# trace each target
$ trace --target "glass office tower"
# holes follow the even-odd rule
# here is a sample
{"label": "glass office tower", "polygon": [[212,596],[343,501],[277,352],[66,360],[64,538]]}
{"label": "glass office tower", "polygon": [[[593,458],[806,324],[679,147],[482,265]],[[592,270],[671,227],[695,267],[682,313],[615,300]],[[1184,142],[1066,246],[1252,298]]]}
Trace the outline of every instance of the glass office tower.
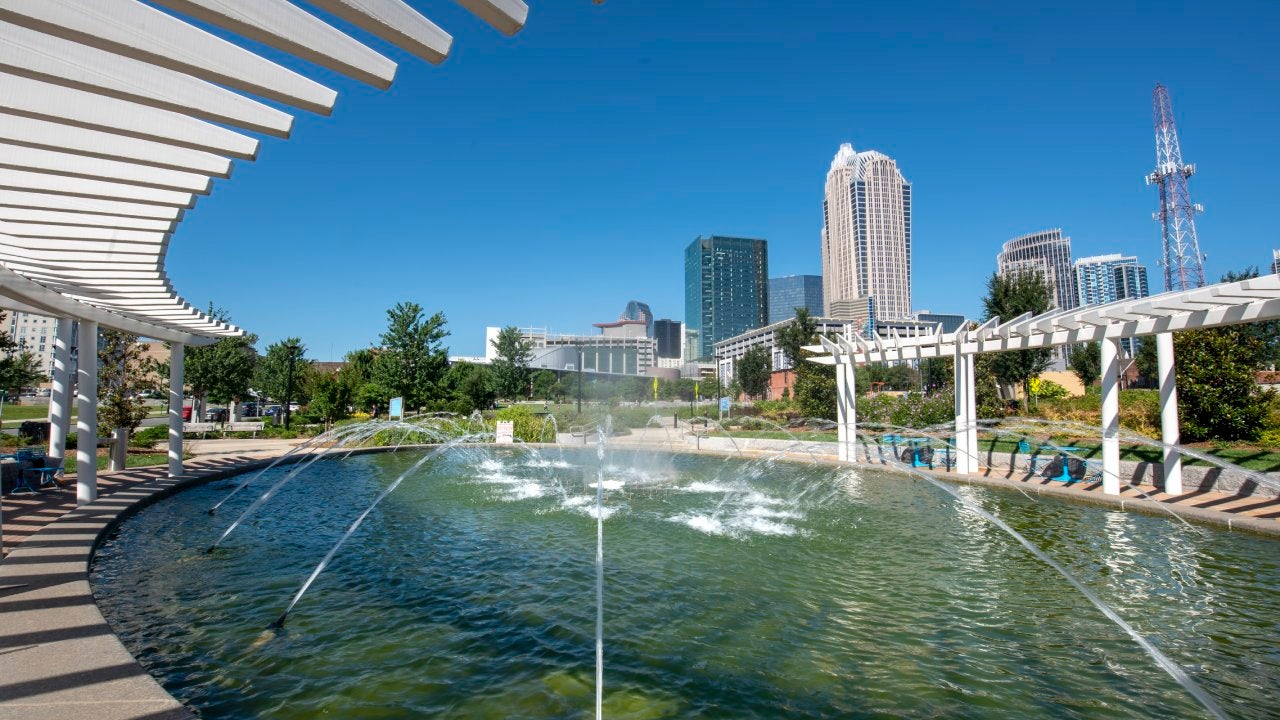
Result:
{"label": "glass office tower", "polygon": [[696,238],[685,250],[685,344],[686,360],[709,360],[714,356],[713,343],[768,324],[768,293],[767,244],[765,240],[714,236]]}

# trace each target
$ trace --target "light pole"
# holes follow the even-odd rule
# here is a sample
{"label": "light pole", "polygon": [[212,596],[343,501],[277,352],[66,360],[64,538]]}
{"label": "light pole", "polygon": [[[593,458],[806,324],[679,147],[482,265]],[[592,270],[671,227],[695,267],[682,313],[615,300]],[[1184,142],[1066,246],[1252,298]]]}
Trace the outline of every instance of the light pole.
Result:
{"label": "light pole", "polygon": [[290,428],[291,414],[291,396],[293,383],[294,365],[299,346],[295,344],[287,345],[289,363],[287,372],[286,389],[283,412],[284,412],[284,423],[286,430]]}
{"label": "light pole", "polygon": [[585,352],[581,345],[577,345],[578,357],[577,410],[577,414],[581,415],[583,392],[583,364],[585,360]]}

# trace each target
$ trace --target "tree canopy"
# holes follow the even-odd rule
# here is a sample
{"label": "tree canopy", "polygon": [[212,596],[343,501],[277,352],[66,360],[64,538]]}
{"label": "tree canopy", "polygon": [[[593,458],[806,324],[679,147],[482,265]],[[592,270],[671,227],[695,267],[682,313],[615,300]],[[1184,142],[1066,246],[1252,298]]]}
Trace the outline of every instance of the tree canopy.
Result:
{"label": "tree canopy", "polygon": [[508,326],[501,329],[496,337],[491,343],[497,356],[489,367],[498,396],[513,399],[526,395],[529,389],[530,372],[529,363],[532,358],[533,343],[525,338],[516,326]]}
{"label": "tree canopy", "polygon": [[735,378],[744,393],[751,397],[763,397],[769,386],[771,371],[771,360],[769,352],[762,346],[756,346],[749,349],[735,364]]}
{"label": "tree canopy", "polygon": [[[16,395],[22,388],[35,386],[48,380],[48,376],[41,371],[38,359],[18,343],[8,332],[0,330],[0,389]],[[5,314],[0,311],[0,327],[4,326]]]}
{"label": "tree canopy", "polygon": [[1068,357],[1068,367],[1078,378],[1086,390],[1101,376],[1101,369],[1100,348],[1097,342],[1077,344],[1071,347]]}
{"label": "tree canopy", "polygon": [[[311,361],[305,357],[307,349],[298,337],[289,337],[268,346],[266,353],[258,362],[253,384],[258,391],[279,402],[285,401],[285,396],[289,389],[289,379],[290,357],[293,356],[293,380],[290,400],[301,403],[307,401],[306,389]],[[289,350],[292,345],[297,350]]]}
{"label": "tree canopy", "polygon": [[[985,314],[983,319],[998,317],[1003,321],[1008,321],[1029,312],[1034,315],[1048,311],[1052,304],[1052,293],[1043,273],[1037,270],[1026,270],[1005,274],[993,273],[987,281],[988,292],[983,301]],[[989,364],[999,383],[1022,386],[1024,413],[1030,396],[1030,380],[1048,368],[1053,352],[1047,348],[996,353]]]}
{"label": "tree canopy", "polygon": [[380,335],[381,344],[373,367],[372,380],[388,394],[384,400],[399,396],[404,398],[405,408],[418,408],[439,395],[439,385],[448,369],[447,350],[441,343],[450,333],[445,329],[446,319],[442,312],[426,317],[421,305],[403,301],[387,311],[387,330]]}
{"label": "tree canopy", "polygon": [[148,412],[145,402],[140,396],[142,391],[158,389],[157,364],[145,357],[137,336],[106,328],[100,331],[102,340],[98,354],[99,369],[98,380],[98,418],[101,427],[109,429],[125,428],[129,433],[133,433],[147,416]]}

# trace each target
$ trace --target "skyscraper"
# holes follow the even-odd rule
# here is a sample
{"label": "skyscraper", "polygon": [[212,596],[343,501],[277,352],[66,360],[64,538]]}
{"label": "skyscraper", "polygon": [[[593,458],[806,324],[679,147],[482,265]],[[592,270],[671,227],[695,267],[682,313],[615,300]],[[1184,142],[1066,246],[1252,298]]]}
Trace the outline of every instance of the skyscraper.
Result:
{"label": "skyscraper", "polygon": [[1071,309],[1077,307],[1078,301],[1071,255],[1071,242],[1069,237],[1063,237],[1060,229],[1054,229],[1029,234],[1015,238],[1004,243],[1002,252],[997,256],[997,271],[1001,276],[1030,271],[1038,271],[1049,285],[1052,304],[1051,309]]}
{"label": "skyscraper", "polygon": [[1074,263],[1075,280],[1077,288],[1077,298],[1079,306],[1109,303],[1120,300],[1147,297],[1149,292],[1146,268],[1138,262],[1137,257],[1118,254],[1109,254],[1076,259]]}
{"label": "skyscraper", "polygon": [[906,318],[911,316],[911,185],[904,178],[893,159],[876,151],[855,152],[851,144],[841,145],[831,164],[826,180],[822,237],[822,265],[824,315],[830,315],[833,302],[872,296],[877,320]]}
{"label": "skyscraper", "polygon": [[685,250],[685,343],[686,361],[713,358],[715,342],[767,324],[768,312],[768,282],[767,245],[766,240],[712,236],[695,238]]}
{"label": "skyscraper", "polygon": [[669,319],[659,319],[654,322],[654,332],[657,343],[657,357],[664,359],[681,358],[681,342],[682,322]]}
{"label": "skyscraper", "polygon": [[822,277],[815,275],[793,275],[769,279],[769,303],[768,324],[795,317],[796,308],[806,308],[812,317],[821,317],[824,312],[822,282]]}
{"label": "skyscraper", "polygon": [[646,303],[634,300],[631,300],[618,318],[620,321],[625,320],[632,320],[630,321],[643,320],[646,324],[646,337],[654,337],[654,317],[649,307]]}

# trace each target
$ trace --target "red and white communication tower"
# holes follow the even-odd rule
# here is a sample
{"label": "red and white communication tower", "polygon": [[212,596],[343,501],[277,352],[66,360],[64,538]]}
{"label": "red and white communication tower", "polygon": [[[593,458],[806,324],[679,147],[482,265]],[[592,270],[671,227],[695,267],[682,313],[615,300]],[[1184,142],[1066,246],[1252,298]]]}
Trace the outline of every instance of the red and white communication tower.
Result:
{"label": "red and white communication tower", "polygon": [[1162,225],[1163,243],[1163,266],[1166,291],[1195,288],[1205,285],[1205,274],[1194,221],[1195,214],[1204,211],[1203,205],[1191,203],[1187,180],[1195,171],[1195,164],[1183,164],[1176,126],[1167,89],[1158,83],[1153,91],[1153,108],[1156,142],[1157,163],[1155,171],[1146,177],[1147,184],[1155,184],[1159,187],[1160,210],[1152,216]]}

